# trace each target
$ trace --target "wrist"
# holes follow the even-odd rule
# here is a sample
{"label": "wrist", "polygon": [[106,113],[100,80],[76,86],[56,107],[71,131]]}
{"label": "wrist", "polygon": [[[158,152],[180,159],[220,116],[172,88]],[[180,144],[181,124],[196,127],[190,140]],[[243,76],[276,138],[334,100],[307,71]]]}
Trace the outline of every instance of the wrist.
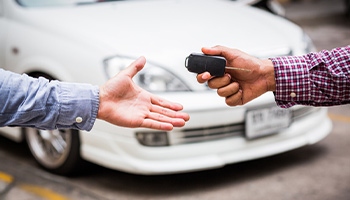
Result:
{"label": "wrist", "polygon": [[103,99],[104,93],[103,86],[100,86],[99,89],[99,106],[97,114],[97,117],[98,119],[102,119],[103,113],[102,111],[103,103],[104,100]]}
{"label": "wrist", "polygon": [[264,59],[266,60],[262,60],[262,65],[263,75],[265,79],[267,86],[267,91],[275,91],[276,89],[275,73],[274,68],[273,62],[269,59]]}

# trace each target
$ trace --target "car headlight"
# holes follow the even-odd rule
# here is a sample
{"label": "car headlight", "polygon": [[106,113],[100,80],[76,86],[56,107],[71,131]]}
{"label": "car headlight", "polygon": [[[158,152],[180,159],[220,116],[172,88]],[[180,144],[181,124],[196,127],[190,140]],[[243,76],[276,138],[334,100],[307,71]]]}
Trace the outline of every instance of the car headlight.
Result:
{"label": "car headlight", "polygon": [[315,52],[316,50],[316,48],[313,43],[310,37],[305,33],[303,33],[303,45],[305,46],[303,46],[305,53]]}
{"label": "car headlight", "polygon": [[[135,83],[144,89],[150,92],[165,92],[186,91],[190,91],[190,88],[177,76],[166,69],[154,64],[147,62],[143,70],[140,71],[133,79]],[[133,58],[122,56],[116,56],[106,59],[104,62],[105,71],[108,79],[109,79],[130,65],[135,59]]]}

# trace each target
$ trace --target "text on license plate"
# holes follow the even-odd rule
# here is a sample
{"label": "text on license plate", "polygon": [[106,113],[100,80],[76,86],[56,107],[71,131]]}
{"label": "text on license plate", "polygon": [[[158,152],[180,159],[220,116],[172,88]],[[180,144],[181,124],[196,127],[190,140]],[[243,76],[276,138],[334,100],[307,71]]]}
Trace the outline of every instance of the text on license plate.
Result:
{"label": "text on license plate", "polygon": [[276,133],[282,129],[288,127],[291,121],[291,117],[290,110],[288,109],[284,109],[276,107],[271,107],[273,108],[266,108],[254,110],[247,111],[245,129],[246,127],[246,138],[251,139],[267,135]]}

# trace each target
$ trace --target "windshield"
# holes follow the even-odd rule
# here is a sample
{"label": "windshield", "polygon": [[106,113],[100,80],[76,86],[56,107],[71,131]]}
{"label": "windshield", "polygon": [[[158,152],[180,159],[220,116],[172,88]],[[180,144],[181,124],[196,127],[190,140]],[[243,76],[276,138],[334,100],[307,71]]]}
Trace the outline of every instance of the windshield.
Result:
{"label": "windshield", "polygon": [[28,7],[36,7],[55,6],[67,6],[85,4],[89,4],[102,2],[119,1],[117,0],[17,0],[17,1],[21,6]]}

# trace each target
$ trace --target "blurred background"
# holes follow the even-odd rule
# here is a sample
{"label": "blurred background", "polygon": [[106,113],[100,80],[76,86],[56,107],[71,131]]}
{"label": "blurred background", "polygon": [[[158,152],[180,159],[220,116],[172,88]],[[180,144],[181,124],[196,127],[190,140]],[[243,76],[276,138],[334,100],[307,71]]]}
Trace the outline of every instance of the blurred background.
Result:
{"label": "blurred background", "polygon": [[[331,107],[328,114],[332,121],[333,127],[331,134],[320,142],[311,146],[307,146],[285,153],[269,157],[226,166],[222,168],[197,172],[169,175],[151,176],[135,175],[105,168],[92,164],[88,165],[82,174],[77,176],[67,177],[52,174],[38,167],[25,145],[16,143],[4,137],[0,137],[0,199],[85,199],[100,199],[105,200],[122,199],[231,199],[250,200],[254,199],[285,200],[327,200],[331,199],[344,200],[350,199],[350,105]],[[263,9],[273,11],[298,25],[310,36],[317,50],[329,49],[350,45],[350,23],[349,0],[279,0],[281,7],[266,7],[266,5],[257,5]]]}

